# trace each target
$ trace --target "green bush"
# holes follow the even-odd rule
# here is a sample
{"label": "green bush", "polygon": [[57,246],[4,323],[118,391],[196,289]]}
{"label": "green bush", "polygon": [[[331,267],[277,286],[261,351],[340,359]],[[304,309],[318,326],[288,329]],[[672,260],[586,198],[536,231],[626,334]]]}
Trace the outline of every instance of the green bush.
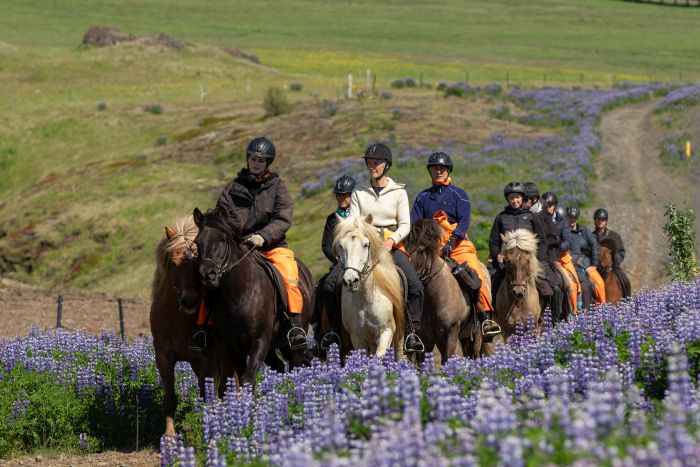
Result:
{"label": "green bush", "polygon": [[290,91],[298,92],[302,91],[304,86],[303,85],[302,83],[294,82],[293,84],[292,82],[289,86]]}
{"label": "green bush", "polygon": [[269,87],[265,96],[263,104],[265,112],[265,116],[272,117],[286,114],[291,112],[291,105],[288,101],[285,92],[281,88],[275,87]]}
{"label": "green bush", "polygon": [[144,107],[145,111],[155,115],[159,115],[163,113],[165,111],[164,110],[161,104],[150,104]]}
{"label": "green bush", "polygon": [[667,266],[667,274],[675,280],[680,280],[688,282],[694,280],[698,275],[697,253],[695,247],[695,233],[693,229],[693,224],[695,217],[694,212],[690,209],[679,211],[673,203],[667,205],[666,215],[669,219],[664,227],[669,243],[671,259]]}

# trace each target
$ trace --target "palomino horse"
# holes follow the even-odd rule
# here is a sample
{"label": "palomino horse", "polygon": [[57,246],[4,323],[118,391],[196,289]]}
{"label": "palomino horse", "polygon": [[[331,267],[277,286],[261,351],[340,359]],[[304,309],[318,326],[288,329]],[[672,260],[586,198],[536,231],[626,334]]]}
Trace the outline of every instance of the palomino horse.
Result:
{"label": "palomino horse", "polygon": [[624,296],[622,284],[617,274],[613,260],[614,250],[614,246],[612,242],[602,241],[599,247],[600,260],[599,260],[598,271],[605,283],[606,301],[614,305],[618,303]]}
{"label": "palomino horse", "polygon": [[177,361],[188,361],[199,380],[200,394],[204,397],[204,377],[215,375],[215,363],[211,354],[206,359],[200,355],[189,350],[187,346],[188,339],[196,330],[196,316],[192,316],[197,310],[201,296],[201,289],[196,270],[196,261],[197,251],[194,240],[198,230],[191,216],[176,220],[172,228],[166,226],[166,237],[161,240],[156,250],[156,269],[153,282],[150,322],[155,352],[156,363],[164,389],[164,410],[166,418],[166,436],[171,437],[175,435],[174,417],[178,402],[174,386],[174,368]]}
{"label": "palomino horse", "polygon": [[[218,357],[221,375],[226,375],[235,371],[241,385],[255,385],[257,371],[263,361],[275,369],[282,369],[281,362],[276,356],[275,350],[279,350],[292,367],[303,364],[306,349],[290,350],[286,336],[291,327],[291,320],[281,312],[278,306],[277,293],[270,278],[252,256],[257,254],[253,248],[242,246],[240,235],[232,226],[238,224],[237,220],[229,219],[225,209],[221,208],[203,213],[198,209],[194,209],[194,220],[200,230],[195,240],[199,253],[199,273],[206,292],[206,304],[213,318],[213,327],[218,341],[223,348]],[[302,325],[306,330],[313,311],[313,285],[310,270],[298,259],[299,285],[303,298]],[[217,381],[220,397],[225,392],[225,381]]]}
{"label": "palomino horse", "polygon": [[518,229],[502,235],[503,243],[501,253],[504,257],[505,271],[505,277],[497,292],[496,301],[496,320],[502,329],[502,334],[504,339],[514,332],[517,323],[526,323],[529,315],[533,315],[535,324],[538,325],[541,312],[540,303],[535,281],[540,268],[536,255],[538,241],[536,235],[525,229]]}
{"label": "palomino horse", "polygon": [[368,215],[365,219],[351,217],[339,223],[335,232],[334,246],[339,256],[343,270],[343,287],[341,299],[342,321],[355,349],[367,349],[372,355],[383,356],[389,347],[393,345],[397,358],[401,358],[403,354],[404,303],[398,271],[377,230],[372,225],[372,216]]}

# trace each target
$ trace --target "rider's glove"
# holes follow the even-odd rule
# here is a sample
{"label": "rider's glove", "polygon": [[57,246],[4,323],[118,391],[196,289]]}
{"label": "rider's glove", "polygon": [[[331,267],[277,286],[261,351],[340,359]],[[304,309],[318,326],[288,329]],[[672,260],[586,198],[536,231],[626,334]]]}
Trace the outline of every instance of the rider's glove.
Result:
{"label": "rider's glove", "polygon": [[257,234],[253,234],[246,238],[243,242],[256,248],[262,247],[264,243],[264,239],[261,235]]}
{"label": "rider's glove", "polygon": [[452,235],[442,249],[442,253],[444,257],[449,257],[453,250],[458,240],[458,237]]}

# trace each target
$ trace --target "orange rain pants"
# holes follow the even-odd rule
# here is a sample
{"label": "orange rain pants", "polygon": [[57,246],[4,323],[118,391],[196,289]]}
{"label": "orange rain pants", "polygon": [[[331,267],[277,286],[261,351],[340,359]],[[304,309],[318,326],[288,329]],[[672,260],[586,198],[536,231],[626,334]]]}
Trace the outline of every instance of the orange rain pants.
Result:
{"label": "orange rain pants", "polygon": [[[257,251],[267,257],[279,271],[283,279],[287,293],[288,299],[288,311],[293,314],[298,314],[302,313],[303,307],[303,298],[298,285],[299,281],[298,266],[293,251],[287,248],[279,247],[268,251],[260,250]],[[202,298],[199,310],[197,324],[201,326],[205,322],[207,311]],[[212,322],[210,318],[209,325]]]}
{"label": "orange rain pants", "polygon": [[593,291],[596,303],[600,304],[606,302],[606,296],[605,285],[604,281],[598,272],[596,267],[590,265],[587,270],[588,275],[593,284]]}
{"label": "orange rain pants", "polygon": [[574,266],[571,260],[571,256],[569,252],[565,252],[560,255],[560,260],[557,265],[563,270],[564,276],[567,280],[569,284],[570,295],[569,300],[575,313],[578,311],[577,298],[578,294],[581,293],[581,286]]}
{"label": "orange rain pants", "polygon": [[[463,240],[459,240],[456,244],[450,256],[453,259],[459,264],[467,263],[470,268],[474,270],[482,281],[479,297],[480,312],[493,312],[494,309],[490,299],[490,293],[478,258],[476,249],[472,242],[467,238]],[[449,223],[448,218],[445,212],[441,210],[433,214],[433,219],[439,224],[442,229],[442,236],[440,244],[440,249],[445,245],[456,228],[458,223]]]}

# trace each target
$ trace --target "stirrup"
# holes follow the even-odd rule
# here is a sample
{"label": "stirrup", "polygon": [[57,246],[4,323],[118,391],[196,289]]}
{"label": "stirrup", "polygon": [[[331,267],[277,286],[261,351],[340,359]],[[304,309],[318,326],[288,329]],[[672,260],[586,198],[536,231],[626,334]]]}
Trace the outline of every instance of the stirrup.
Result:
{"label": "stirrup", "polygon": [[341,340],[340,336],[336,333],[331,331],[322,336],[320,343],[320,348],[325,351],[329,350],[332,344],[335,343],[340,349],[341,345]]}
{"label": "stirrup", "polygon": [[[416,333],[412,332],[406,336],[404,340],[404,350],[405,352],[414,353],[421,353],[425,352],[425,348],[424,344],[420,338]],[[420,349],[415,350],[413,349],[408,349],[406,345],[406,344],[411,336],[415,336],[415,337],[420,344]]]}
{"label": "stirrup", "polygon": [[[483,336],[493,336],[497,335],[501,333],[501,329],[500,325],[493,320],[491,319],[485,319],[481,324],[481,332]],[[490,325],[496,326],[494,327],[496,328],[486,332],[485,333],[484,328],[487,323]]]}
{"label": "stirrup", "polygon": [[[306,349],[308,342],[306,333],[301,327],[295,326],[288,331],[287,336],[288,344],[291,350],[295,350]],[[304,342],[292,346],[291,338],[292,332],[298,329],[303,337]]]}
{"label": "stirrup", "polygon": [[[207,331],[204,329],[199,329],[195,334],[191,336],[187,343],[187,346],[189,350],[200,353],[205,355],[209,344],[207,335]],[[202,345],[200,346],[195,344],[199,335],[201,334],[202,338]]]}

